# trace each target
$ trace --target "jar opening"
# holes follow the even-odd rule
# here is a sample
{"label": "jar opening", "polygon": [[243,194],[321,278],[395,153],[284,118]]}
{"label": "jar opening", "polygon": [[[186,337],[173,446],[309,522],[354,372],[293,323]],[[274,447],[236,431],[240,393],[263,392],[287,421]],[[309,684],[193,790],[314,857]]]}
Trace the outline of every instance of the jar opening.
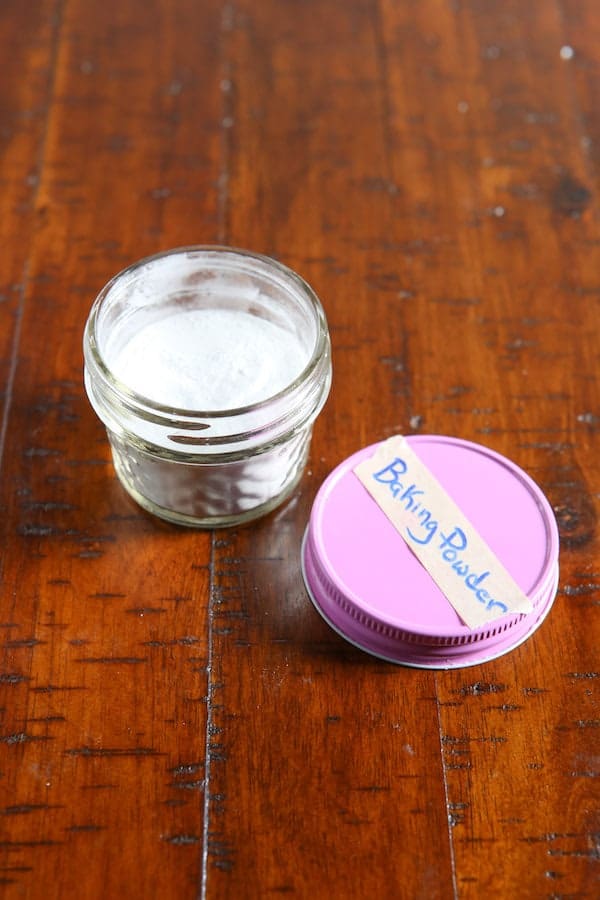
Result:
{"label": "jar opening", "polygon": [[107,427],[116,433],[130,433],[148,444],[174,449],[218,447],[226,452],[228,446],[277,440],[311,422],[324,404],[331,382],[330,344],[324,313],[314,291],[297,275],[278,262],[256,254],[224,247],[183,247],[138,261],[114,277],[101,291],[90,312],[84,338],[86,384],[92,404]]}
{"label": "jar opening", "polygon": [[115,393],[144,409],[168,416],[218,418],[257,409],[295,387],[309,376],[323,352],[326,335],[323,312],[311,288],[294,273],[274,261],[242,251],[212,248],[184,248],[142,260],[117,275],[101,292],[90,314],[87,333],[90,355]]}

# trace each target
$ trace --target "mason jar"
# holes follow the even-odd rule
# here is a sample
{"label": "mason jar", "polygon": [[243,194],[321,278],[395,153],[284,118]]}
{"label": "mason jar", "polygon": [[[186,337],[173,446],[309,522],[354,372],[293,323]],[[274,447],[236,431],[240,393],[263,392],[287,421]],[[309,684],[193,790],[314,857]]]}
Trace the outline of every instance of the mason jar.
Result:
{"label": "mason jar", "polygon": [[318,298],[306,282],[287,267],[267,257],[237,249],[217,246],[195,246],[175,249],[143,259],[117,274],[101,291],[91,309],[84,333],[85,385],[90,402],[106,428],[117,476],[130,495],[145,509],[166,520],[195,527],[230,526],[248,521],[271,511],[290,495],[302,476],[308,453],[313,424],[328,397],[331,381],[331,351],[326,319]]}

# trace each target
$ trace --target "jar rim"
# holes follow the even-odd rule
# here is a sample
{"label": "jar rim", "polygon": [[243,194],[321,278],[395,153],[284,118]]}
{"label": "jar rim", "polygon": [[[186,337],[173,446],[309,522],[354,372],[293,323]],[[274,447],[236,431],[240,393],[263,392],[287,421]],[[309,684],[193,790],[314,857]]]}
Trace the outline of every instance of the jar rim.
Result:
{"label": "jar rim", "polygon": [[[184,420],[186,429],[195,421],[202,419],[215,420],[241,416],[263,410],[292,394],[310,378],[329,346],[329,338],[325,314],[317,294],[305,280],[286,265],[271,257],[241,248],[217,244],[182,245],[181,246],[146,256],[121,269],[102,288],[93,303],[84,329],[84,358],[87,366],[101,376],[109,390],[122,402],[134,407],[136,413],[148,421],[159,423],[175,425],[177,420]],[[316,339],[310,358],[296,378],[279,391],[251,404],[222,409],[198,409],[161,403],[134,390],[116,376],[105,361],[98,343],[96,329],[99,315],[104,303],[119,282],[144,267],[165,258],[192,254],[213,255],[222,259],[229,257],[240,261],[249,260],[262,265],[261,274],[268,277],[269,271],[275,272],[307,299],[314,313],[317,327]]]}

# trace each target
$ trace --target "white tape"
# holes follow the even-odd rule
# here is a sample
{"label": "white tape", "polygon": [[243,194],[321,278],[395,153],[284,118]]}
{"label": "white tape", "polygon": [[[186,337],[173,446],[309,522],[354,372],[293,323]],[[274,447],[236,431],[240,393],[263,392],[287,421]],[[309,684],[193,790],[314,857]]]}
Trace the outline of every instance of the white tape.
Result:
{"label": "white tape", "polygon": [[532,611],[532,604],[473,526],[401,435],[384,441],[372,457],[356,465],[354,472],[441,590],[466,625],[473,629],[507,614],[525,614]]}

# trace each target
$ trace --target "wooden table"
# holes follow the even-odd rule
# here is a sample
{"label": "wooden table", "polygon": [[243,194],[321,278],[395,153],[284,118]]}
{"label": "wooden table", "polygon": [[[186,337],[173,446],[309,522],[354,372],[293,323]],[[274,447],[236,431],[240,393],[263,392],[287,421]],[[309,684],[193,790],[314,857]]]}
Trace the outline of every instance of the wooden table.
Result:
{"label": "wooden table", "polygon": [[[6,898],[392,898],[593,898],[600,892],[599,539],[596,523],[600,486],[600,179],[600,8],[595,0],[279,0],[2,0],[0,7],[0,381],[2,385],[1,581],[0,880]],[[249,527],[211,533],[173,527],[143,513],[118,485],[103,430],[82,389],[81,335],[93,297],[115,272],[142,256],[177,245],[222,242],[275,256],[305,276],[323,300],[332,335],[335,384],[316,425],[308,471],[290,503]],[[319,617],[307,598],[300,571],[300,543],[316,491],[328,473],[351,452],[396,433],[443,433],[477,441],[512,458],[540,484],[552,503],[561,530],[561,586],[550,617],[528,642],[494,662],[447,672],[412,669],[379,661],[343,642]]]}

